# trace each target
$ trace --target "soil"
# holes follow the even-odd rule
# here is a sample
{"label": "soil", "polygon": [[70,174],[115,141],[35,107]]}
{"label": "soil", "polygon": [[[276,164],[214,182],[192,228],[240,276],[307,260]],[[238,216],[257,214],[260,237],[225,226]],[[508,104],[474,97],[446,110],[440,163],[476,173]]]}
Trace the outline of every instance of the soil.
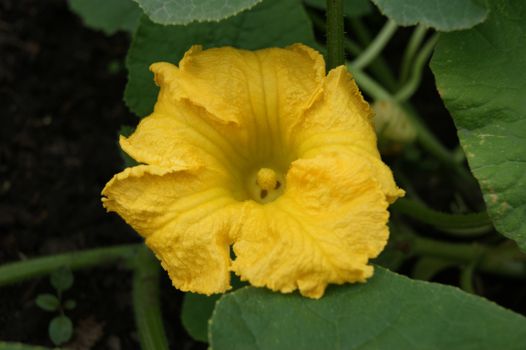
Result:
{"label": "soil", "polygon": [[[109,37],[86,28],[78,17],[70,12],[65,0],[0,0],[0,112],[2,116],[0,131],[0,264],[37,256],[140,241],[137,235],[117,215],[108,215],[100,204],[100,192],[105,183],[124,165],[116,143],[119,127],[124,124],[134,125],[138,122],[121,100],[127,78],[123,61],[130,41],[129,35],[122,33]],[[69,313],[77,331],[75,338],[95,344],[93,349],[139,349],[131,305],[131,275],[118,265],[108,267],[76,272],[74,286],[64,296],[76,300],[78,306]],[[54,292],[47,278],[41,278],[0,289],[0,340],[52,346],[47,334],[48,322],[54,315],[38,308],[34,301],[37,294]],[[197,349],[206,347],[190,339],[182,327],[178,318],[182,294],[173,289],[166,277],[163,281],[162,297],[169,340],[174,348]]]}

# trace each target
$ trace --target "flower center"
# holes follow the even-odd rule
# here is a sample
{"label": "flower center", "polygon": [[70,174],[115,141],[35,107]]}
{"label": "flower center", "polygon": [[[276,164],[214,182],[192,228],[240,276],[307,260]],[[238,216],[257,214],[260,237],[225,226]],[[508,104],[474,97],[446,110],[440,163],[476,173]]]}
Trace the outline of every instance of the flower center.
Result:
{"label": "flower center", "polygon": [[249,178],[249,192],[252,199],[260,203],[267,203],[273,201],[283,193],[284,181],[283,175],[270,168],[262,167]]}

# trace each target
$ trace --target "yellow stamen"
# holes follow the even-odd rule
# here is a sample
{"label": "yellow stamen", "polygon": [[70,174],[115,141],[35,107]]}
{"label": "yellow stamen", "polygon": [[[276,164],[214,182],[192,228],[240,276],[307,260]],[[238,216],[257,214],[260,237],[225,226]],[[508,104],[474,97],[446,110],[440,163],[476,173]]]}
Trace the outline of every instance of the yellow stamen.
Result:
{"label": "yellow stamen", "polygon": [[275,189],[278,181],[277,176],[274,170],[267,168],[261,168],[258,172],[257,174],[256,181],[258,185],[261,189],[269,191]]}

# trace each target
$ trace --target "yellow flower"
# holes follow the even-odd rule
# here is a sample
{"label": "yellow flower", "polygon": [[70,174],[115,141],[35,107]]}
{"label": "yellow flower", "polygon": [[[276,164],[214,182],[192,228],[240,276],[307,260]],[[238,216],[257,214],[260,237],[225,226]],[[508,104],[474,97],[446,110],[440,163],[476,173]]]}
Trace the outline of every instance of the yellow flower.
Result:
{"label": "yellow flower", "polygon": [[192,47],[177,66],[167,63],[155,63],[151,67],[160,90],[153,114],[142,120],[134,134],[120,139],[122,149],[141,164],[115,175],[103,190],[103,204],[110,211],[115,211],[140,233],[166,269],[175,287],[181,290],[207,294],[223,292],[230,288],[230,271],[255,285],[286,293],[298,289],[305,297],[320,298],[329,283],[363,282],[373,274],[373,268],[366,263],[381,252],[388,238],[388,204],[405,193],[395,185],[390,169],[381,160],[377,149],[371,110],[364,100],[351,76],[342,65],[325,75],[325,62],[319,52],[298,43],[289,47],[247,51],[228,47],[204,50],[199,46]]}

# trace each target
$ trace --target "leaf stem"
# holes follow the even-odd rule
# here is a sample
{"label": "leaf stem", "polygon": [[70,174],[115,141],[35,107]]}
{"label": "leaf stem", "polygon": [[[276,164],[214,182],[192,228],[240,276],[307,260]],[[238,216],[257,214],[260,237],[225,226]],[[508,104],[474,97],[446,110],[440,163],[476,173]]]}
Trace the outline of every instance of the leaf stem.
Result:
{"label": "leaf stem", "polygon": [[[468,172],[458,163],[449,150],[442,145],[435,136],[428,129],[412,106],[407,103],[399,105],[406,113],[406,115],[417,132],[417,138],[421,145],[431,154],[443,163],[450,168],[455,169],[456,173],[461,176],[463,180],[472,179]],[[361,70],[355,69],[350,63],[347,68],[352,73],[360,88],[377,100],[394,100],[392,95],[378,83]]]}
{"label": "leaf stem", "polygon": [[[396,89],[397,83],[393,73],[381,55],[375,58],[370,64],[369,68],[376,78],[384,84],[388,89]],[[346,52],[352,56],[358,56],[363,52],[363,48],[353,40],[346,36],[344,38],[344,48]],[[326,24],[324,19],[316,13],[312,11],[308,11],[308,13],[316,30],[326,33]]]}
{"label": "leaf stem", "polygon": [[123,245],[105,248],[100,248],[78,252],[74,252],[38,258],[31,259],[24,261],[10,263],[0,266],[0,286],[15,283],[23,280],[48,274],[57,269],[64,266],[73,270],[100,265],[121,260],[130,260],[136,255],[137,251],[141,248],[142,244],[132,244],[130,245]]}
{"label": "leaf stem", "polygon": [[141,345],[141,349],[150,350],[165,350],[169,349],[163,323],[159,297],[159,279],[160,271],[159,264],[150,251],[143,247],[137,255],[135,265],[133,277],[133,304],[137,328]]}
{"label": "leaf stem", "polygon": [[501,275],[513,278],[526,278],[526,255],[522,254],[516,245],[505,245],[498,247],[494,247],[477,243],[454,243],[435,240],[411,234],[408,242],[410,253],[419,256],[428,256],[450,260],[462,264],[477,263],[477,267],[482,271],[494,274]]}
{"label": "leaf stem", "polygon": [[417,202],[407,198],[400,198],[390,207],[396,212],[403,214],[447,232],[452,233],[458,236],[467,237],[479,236],[487,232],[493,228],[492,222],[486,212],[482,212],[469,214],[450,214],[437,211]]}
{"label": "leaf stem", "polygon": [[344,50],[344,42],[343,0],[327,0],[327,39],[328,61],[328,68],[329,70],[344,64],[345,63]]}
{"label": "leaf stem", "polygon": [[425,64],[429,58],[438,40],[438,35],[436,32],[426,43],[422,48],[416,57],[412,65],[411,74],[409,79],[397,92],[394,97],[396,101],[405,101],[409,99],[416,91],[421,81],[423,70]]}
{"label": "leaf stem", "polygon": [[472,294],[476,294],[475,288],[474,285],[474,280],[473,282],[475,269],[477,262],[478,261],[474,260],[473,261],[467,264],[461,268],[460,281],[460,287],[465,291]]}
{"label": "leaf stem", "polygon": [[411,36],[408,44],[404,52],[401,66],[400,71],[400,82],[403,83],[407,80],[412,62],[415,55],[420,45],[424,38],[427,31],[427,28],[419,24],[414,30]]}
{"label": "leaf stem", "polygon": [[397,26],[395,22],[389,19],[374,40],[370,44],[364,52],[351,63],[355,69],[362,69],[371,63],[379,54],[395,33]]}
{"label": "leaf stem", "polygon": [[347,65],[349,71],[351,72],[354,78],[360,87],[364,91],[375,99],[378,100],[392,100],[392,95],[378,83],[363,71],[358,69],[354,69],[354,67],[350,64]]}

